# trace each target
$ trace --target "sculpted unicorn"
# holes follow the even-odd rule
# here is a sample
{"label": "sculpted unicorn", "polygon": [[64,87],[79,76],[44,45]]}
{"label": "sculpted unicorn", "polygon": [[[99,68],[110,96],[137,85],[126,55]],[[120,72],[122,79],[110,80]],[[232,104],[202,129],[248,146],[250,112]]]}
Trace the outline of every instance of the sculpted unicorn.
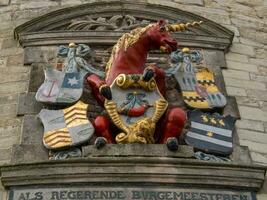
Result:
{"label": "sculpted unicorn", "polygon": [[[137,28],[123,35],[114,46],[109,60],[106,66],[106,73],[105,80],[101,80],[99,76],[93,74],[87,77],[87,80],[97,101],[107,110],[110,118],[103,116],[98,116],[93,123],[96,133],[99,138],[96,140],[96,144],[113,143],[166,143],[169,149],[173,150],[177,150],[178,146],[177,138],[180,136],[187,118],[185,112],[179,107],[167,108],[168,104],[165,98],[165,74],[163,70],[154,65],[146,66],[147,55],[152,50],[159,50],[169,53],[177,49],[177,41],[171,37],[170,32],[178,31],[182,31],[189,27],[197,26],[202,22],[198,22],[183,24],[168,24],[163,20],[159,20],[158,22],[142,28]],[[120,130],[119,134],[115,136],[110,124],[110,119]]]}

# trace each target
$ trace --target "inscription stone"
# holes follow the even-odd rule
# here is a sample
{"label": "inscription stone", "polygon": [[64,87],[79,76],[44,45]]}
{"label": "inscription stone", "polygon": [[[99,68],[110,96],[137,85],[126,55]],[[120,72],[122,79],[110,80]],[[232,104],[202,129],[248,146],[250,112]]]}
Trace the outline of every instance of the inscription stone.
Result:
{"label": "inscription stone", "polygon": [[163,186],[143,187],[113,187],[75,186],[73,187],[45,187],[47,188],[39,187],[29,187],[25,188],[21,187],[11,188],[9,192],[9,196],[8,200],[92,200],[113,200],[158,200],[256,200],[255,193],[251,192],[241,191],[219,190],[215,190],[188,188],[167,188]]}

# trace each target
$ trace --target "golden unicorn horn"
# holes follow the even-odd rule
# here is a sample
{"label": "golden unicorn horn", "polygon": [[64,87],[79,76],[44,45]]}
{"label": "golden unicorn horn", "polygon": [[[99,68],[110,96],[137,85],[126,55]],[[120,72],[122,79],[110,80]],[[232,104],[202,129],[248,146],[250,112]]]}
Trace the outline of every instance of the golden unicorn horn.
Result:
{"label": "golden unicorn horn", "polygon": [[200,26],[203,22],[204,21],[200,21],[198,22],[195,21],[191,23],[182,24],[184,23],[175,24],[171,24],[167,26],[168,30],[168,31],[172,32],[183,31],[189,28],[190,27],[196,27]]}

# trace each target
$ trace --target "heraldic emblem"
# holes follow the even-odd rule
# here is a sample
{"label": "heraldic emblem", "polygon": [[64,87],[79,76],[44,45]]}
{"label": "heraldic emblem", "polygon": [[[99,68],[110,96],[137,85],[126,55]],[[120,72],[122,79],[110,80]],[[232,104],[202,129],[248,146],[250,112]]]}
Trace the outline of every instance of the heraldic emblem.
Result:
{"label": "heraldic emblem", "polygon": [[[177,31],[183,31],[191,27],[200,26],[201,22],[170,24],[166,21],[160,20],[143,27],[138,27],[129,32],[122,35],[112,49],[110,57],[103,72],[91,66],[86,58],[92,54],[89,46],[82,44],[77,45],[71,42],[68,47],[60,46],[58,55],[66,58],[61,72],[49,66],[45,70],[45,81],[40,87],[36,95],[36,100],[51,105],[55,108],[63,103],[66,108],[57,110],[42,109],[38,115],[44,126],[43,142],[46,148],[58,151],[83,144],[88,143],[94,134],[96,147],[100,148],[106,144],[126,144],[131,143],[154,144],[166,144],[169,150],[178,151],[178,138],[185,132],[184,128],[189,115],[190,126],[189,130],[185,135],[185,142],[196,149],[210,153],[228,156],[233,150],[233,141],[234,118],[230,116],[223,116],[219,114],[208,114],[212,109],[225,107],[226,99],[216,86],[214,74],[207,68],[197,68],[196,64],[202,60],[201,51],[185,49],[177,50],[177,43],[170,33]],[[189,109],[203,109],[205,113],[199,110],[189,111],[188,117],[184,109],[176,106],[169,106],[166,94],[166,76],[173,75],[179,84],[184,102]],[[165,53],[171,53],[172,66],[167,69],[160,68],[155,64],[146,65],[147,57],[151,50],[160,50]],[[89,110],[85,98],[81,98],[83,92],[83,88],[88,86],[91,90],[85,90],[88,94],[93,95],[98,104],[104,108],[104,112],[96,116],[88,114]]]}
{"label": "heraldic emblem", "polygon": [[46,148],[51,149],[56,149],[69,147],[76,146],[83,143],[87,142],[92,136],[94,132],[94,128],[91,123],[87,118],[87,109],[88,105],[80,101],[74,105],[68,108],[60,110],[52,110],[42,109],[38,116],[41,120],[44,126],[43,144],[44,144]]}
{"label": "heraldic emblem", "polygon": [[189,120],[192,126],[186,134],[185,139],[186,143],[196,148],[197,149],[202,150],[206,152],[224,155],[228,155],[232,153],[233,149],[233,134],[235,119],[229,115],[225,116],[219,115],[218,113],[212,114],[203,113],[202,111],[198,110],[190,111]]}

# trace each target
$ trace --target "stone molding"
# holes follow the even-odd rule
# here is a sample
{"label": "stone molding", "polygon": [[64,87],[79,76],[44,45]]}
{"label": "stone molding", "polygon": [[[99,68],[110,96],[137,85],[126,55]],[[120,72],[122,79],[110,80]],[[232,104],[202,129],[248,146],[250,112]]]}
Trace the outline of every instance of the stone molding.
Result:
{"label": "stone molding", "polygon": [[104,1],[85,4],[78,6],[66,8],[49,13],[34,19],[19,26],[14,30],[15,37],[23,47],[29,46],[54,45],[72,42],[83,43],[87,43],[91,45],[113,45],[117,40],[126,31],[101,31],[95,30],[83,31],[79,30],[79,31],[68,30],[68,25],[70,25],[73,20],[83,17],[88,17],[95,19],[100,17],[107,18],[116,15],[130,15],[141,20],[156,21],[159,19],[167,19],[170,23],[181,22],[204,21],[203,25],[199,28],[190,30],[186,33],[177,33],[173,36],[179,41],[181,46],[198,47],[224,50],[226,51],[231,44],[234,35],[231,31],[216,23],[194,14],[180,10],[176,8],[165,6],[146,3],[126,1],[116,1]]}
{"label": "stone molding", "polygon": [[56,184],[64,185],[65,184],[84,184],[88,183],[96,185],[98,184],[105,185],[111,184],[114,185],[134,185],[142,183],[146,185],[155,186],[163,185],[168,186],[198,187],[205,188],[232,189],[258,191],[263,185],[266,168],[258,165],[242,165],[242,164],[207,162],[189,159],[165,157],[144,157],[136,155],[135,157],[91,157],[76,159],[72,159],[60,161],[51,161],[19,164],[15,165],[1,166],[2,182],[5,187],[20,186]]}

